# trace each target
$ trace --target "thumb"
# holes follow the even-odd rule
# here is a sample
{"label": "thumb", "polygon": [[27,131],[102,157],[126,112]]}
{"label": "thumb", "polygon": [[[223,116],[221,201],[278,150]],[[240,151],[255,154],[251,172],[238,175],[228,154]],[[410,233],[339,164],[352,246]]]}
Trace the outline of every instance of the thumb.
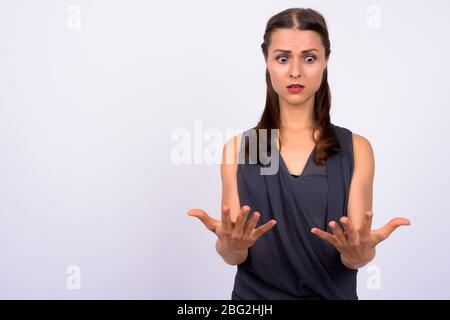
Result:
{"label": "thumb", "polygon": [[409,225],[411,224],[409,220],[410,219],[399,217],[395,217],[382,227],[372,232],[372,235],[374,239],[375,244],[377,244],[382,241],[383,241],[389,237],[393,231],[394,231],[399,227],[405,225]]}
{"label": "thumb", "polygon": [[213,232],[214,232],[218,225],[219,225],[220,221],[213,218],[208,215],[204,210],[200,209],[191,209],[188,211],[188,215],[191,216],[197,217],[206,227],[208,229]]}

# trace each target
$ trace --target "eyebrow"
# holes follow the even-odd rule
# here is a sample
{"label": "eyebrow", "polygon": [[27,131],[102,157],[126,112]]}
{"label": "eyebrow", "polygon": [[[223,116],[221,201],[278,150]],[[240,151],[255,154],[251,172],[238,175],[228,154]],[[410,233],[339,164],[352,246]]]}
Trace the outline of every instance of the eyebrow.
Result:
{"label": "eyebrow", "polygon": [[[278,51],[291,54],[292,52],[291,50],[277,49],[272,52],[274,53]],[[313,51],[315,51],[319,52],[319,50],[314,48],[309,49],[305,50],[304,50],[300,53],[303,53],[301,54]]]}

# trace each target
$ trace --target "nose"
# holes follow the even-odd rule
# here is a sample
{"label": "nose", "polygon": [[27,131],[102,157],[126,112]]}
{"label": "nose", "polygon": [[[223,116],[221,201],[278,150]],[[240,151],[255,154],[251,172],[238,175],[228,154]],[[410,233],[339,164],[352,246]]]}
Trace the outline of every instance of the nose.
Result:
{"label": "nose", "polygon": [[292,78],[296,78],[301,76],[300,73],[300,62],[296,61],[295,60],[292,64],[291,72],[290,73],[290,77]]}

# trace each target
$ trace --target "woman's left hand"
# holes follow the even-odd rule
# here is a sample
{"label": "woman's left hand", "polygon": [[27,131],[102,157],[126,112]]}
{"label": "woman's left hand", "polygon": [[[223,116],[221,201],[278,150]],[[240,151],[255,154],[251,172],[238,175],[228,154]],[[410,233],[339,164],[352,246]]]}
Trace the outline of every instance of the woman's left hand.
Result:
{"label": "woman's left hand", "polygon": [[364,216],[363,220],[359,229],[356,229],[351,220],[345,216],[341,217],[340,220],[344,227],[344,231],[335,221],[330,221],[329,225],[333,233],[331,234],[318,228],[311,228],[312,233],[329,242],[341,253],[341,261],[347,268],[357,269],[363,266],[372,260],[375,255],[375,248],[377,244],[387,239],[394,230],[400,226],[405,225],[410,225],[410,221],[406,218],[397,217],[392,219],[381,228],[375,230],[371,230],[372,219],[373,215],[373,211],[367,211]]}

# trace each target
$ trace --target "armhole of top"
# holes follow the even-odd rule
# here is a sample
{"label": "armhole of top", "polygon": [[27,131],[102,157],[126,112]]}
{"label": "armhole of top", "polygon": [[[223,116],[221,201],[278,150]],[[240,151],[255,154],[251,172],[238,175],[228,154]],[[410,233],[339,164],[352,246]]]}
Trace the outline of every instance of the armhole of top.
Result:
{"label": "armhole of top", "polygon": [[353,134],[351,131],[351,138],[350,136],[351,144],[351,153],[350,151],[351,159],[351,174],[353,177],[354,161],[354,157],[353,140]]}
{"label": "armhole of top", "polygon": [[354,164],[354,157],[352,131],[344,127],[335,126],[336,128],[336,132],[340,140],[339,142],[344,153],[344,157],[346,158],[349,163],[350,167],[350,176],[354,175],[353,174]]}
{"label": "armhole of top", "polygon": [[345,194],[344,211],[345,215],[347,215],[349,195],[349,191],[351,182],[353,175],[354,162],[353,155],[353,148],[352,133],[349,129],[342,127],[336,126],[336,133],[338,137],[341,148],[342,153],[340,163],[341,161],[341,167],[343,171],[344,177],[343,185]]}
{"label": "armhole of top", "polygon": [[348,151],[348,155],[350,163],[350,169],[351,167],[350,175],[352,178],[353,174],[354,164],[354,160],[353,141],[353,137],[352,131],[348,130],[350,129],[344,129],[346,130],[348,134],[348,138],[346,139]]}

